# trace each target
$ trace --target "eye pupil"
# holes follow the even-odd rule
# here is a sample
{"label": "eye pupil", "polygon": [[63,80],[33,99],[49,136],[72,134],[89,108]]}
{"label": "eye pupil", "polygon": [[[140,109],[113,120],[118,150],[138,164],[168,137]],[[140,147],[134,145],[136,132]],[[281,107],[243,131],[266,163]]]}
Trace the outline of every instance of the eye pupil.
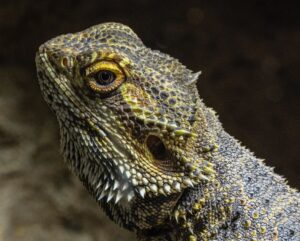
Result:
{"label": "eye pupil", "polygon": [[96,75],[96,79],[98,84],[103,85],[108,85],[114,82],[114,81],[116,77],[114,73],[110,71],[102,70],[103,71],[99,71]]}

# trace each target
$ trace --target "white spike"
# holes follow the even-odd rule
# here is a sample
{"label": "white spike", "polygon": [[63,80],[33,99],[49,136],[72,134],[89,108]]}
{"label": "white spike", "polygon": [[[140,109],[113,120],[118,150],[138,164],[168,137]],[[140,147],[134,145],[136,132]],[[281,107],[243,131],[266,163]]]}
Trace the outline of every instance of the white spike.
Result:
{"label": "white spike", "polygon": [[115,180],[113,188],[113,190],[116,190],[119,186],[120,185],[118,181],[116,180]]}
{"label": "white spike", "polygon": [[139,192],[142,198],[146,197],[145,196],[146,191],[144,187],[140,187],[142,188],[139,188]]}
{"label": "white spike", "polygon": [[175,219],[178,224],[179,211],[177,209],[174,214]]}
{"label": "white spike", "polygon": [[110,186],[109,182],[107,181],[105,186],[104,189],[104,190],[108,190],[108,189]]}
{"label": "white spike", "polygon": [[104,196],[105,198],[106,194],[105,190],[102,190],[102,191],[98,199],[99,200],[101,200]]}
{"label": "white spike", "polygon": [[119,166],[119,171],[120,169],[121,174],[123,174],[125,169],[124,168],[123,166]]}
{"label": "white spike", "polygon": [[97,185],[96,188],[97,190],[102,184],[102,180],[100,180]]}
{"label": "white spike", "polygon": [[114,196],[114,192],[111,190],[108,195],[107,202],[109,202]]}
{"label": "white spike", "polygon": [[164,187],[164,191],[167,193],[170,193],[171,192],[171,188],[168,184],[164,184],[163,189]]}
{"label": "white spike", "polygon": [[131,173],[128,171],[126,171],[125,174],[128,179],[131,177]]}
{"label": "white spike", "polygon": [[123,191],[125,191],[129,186],[127,182],[123,185],[122,190]]}
{"label": "white spike", "polygon": [[201,173],[198,174],[198,178],[199,178],[203,180],[209,181],[210,179],[206,176]]}
{"label": "white spike", "polygon": [[174,182],[173,184],[174,188],[176,191],[180,191],[181,189],[180,183],[178,182]]}
{"label": "white spike", "polygon": [[116,196],[115,203],[116,205],[123,196],[122,192],[120,191],[119,190]]}
{"label": "white spike", "polygon": [[165,189],[159,188],[158,192],[163,195],[166,196],[167,196],[167,193],[163,190]]}
{"label": "white spike", "polygon": [[158,189],[157,185],[154,184],[150,185],[150,187],[151,191],[157,193]]}
{"label": "white spike", "polygon": [[194,186],[191,180],[192,179],[186,178],[188,179],[184,179],[183,182],[188,186],[193,187]]}
{"label": "white spike", "polygon": [[200,71],[197,72],[192,74],[190,78],[191,79],[184,84],[189,85],[190,85],[196,82],[198,79],[202,72]]}
{"label": "white spike", "polygon": [[118,166],[119,164],[116,159],[114,159],[112,160],[115,165]]}
{"label": "white spike", "polygon": [[134,196],[134,192],[132,191],[128,193],[127,198],[128,202],[130,202]]}

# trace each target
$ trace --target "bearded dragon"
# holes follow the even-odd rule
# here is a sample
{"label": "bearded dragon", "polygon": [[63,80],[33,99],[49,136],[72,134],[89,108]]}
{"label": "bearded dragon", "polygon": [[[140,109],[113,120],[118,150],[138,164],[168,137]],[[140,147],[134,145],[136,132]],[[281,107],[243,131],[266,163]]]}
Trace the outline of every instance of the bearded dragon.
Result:
{"label": "bearded dragon", "polygon": [[89,192],[113,221],[123,227],[135,232],[139,240],[186,240],[190,241],[203,240],[236,240],[267,241],[284,240],[293,241],[300,240],[300,194],[288,186],[283,178],[276,174],[259,159],[224,130],[214,111],[206,106],[200,98],[195,84],[201,72],[191,71],[174,58],[159,51],[147,48],[135,33],[127,26],[117,23],[104,23],[89,28],[80,32],[62,35],[52,39],[41,45],[36,56],[37,73],[42,95],[57,118],[60,129],[62,150],[66,163],[82,182]]}

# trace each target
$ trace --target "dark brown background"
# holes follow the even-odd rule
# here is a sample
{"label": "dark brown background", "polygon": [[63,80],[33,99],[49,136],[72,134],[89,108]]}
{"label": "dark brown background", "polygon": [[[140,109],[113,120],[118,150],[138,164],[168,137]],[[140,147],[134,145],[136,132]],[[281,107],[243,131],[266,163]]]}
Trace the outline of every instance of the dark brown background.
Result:
{"label": "dark brown background", "polygon": [[199,82],[199,91],[206,104],[212,107],[218,112],[226,130],[240,140],[258,156],[266,159],[267,164],[275,167],[275,171],[287,178],[293,187],[300,187],[299,137],[299,98],[300,38],[299,7],[296,1],[164,1],[140,0],[118,1],[114,0],[74,1],[2,1],[0,5],[0,164],[0,241],[21,240],[118,240],[135,240],[130,234],[121,230],[107,220],[75,178],[63,166],[59,152],[58,129],[54,118],[41,98],[35,74],[34,55],[39,45],[50,38],[63,33],[79,31],[89,26],[107,21],[115,21],[130,25],[150,48],[162,50],[178,58],[186,65],[195,71],[202,70],[203,74]]}

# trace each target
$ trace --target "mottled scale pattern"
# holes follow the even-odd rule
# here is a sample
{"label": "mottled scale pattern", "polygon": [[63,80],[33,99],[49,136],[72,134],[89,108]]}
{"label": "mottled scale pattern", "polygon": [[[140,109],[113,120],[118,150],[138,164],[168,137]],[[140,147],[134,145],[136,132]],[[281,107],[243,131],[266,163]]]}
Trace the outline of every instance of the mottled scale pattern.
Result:
{"label": "mottled scale pattern", "polygon": [[176,59],[159,51],[147,48],[135,33],[127,26],[117,23],[105,23],[91,27],[80,32],[62,35],[52,39],[41,45],[36,56],[37,73],[42,95],[57,118],[60,128],[62,153],[68,166],[80,179],[87,189],[111,219],[119,225],[136,233],[139,240],[150,241],[166,240],[211,241],[231,240],[272,241],[281,240],[300,241],[300,194],[288,186],[283,178],[274,173],[272,168],[268,167],[235,139],[224,131],[214,111],[206,106],[200,98],[196,86],[196,82],[201,72],[194,72],[188,69]]}

